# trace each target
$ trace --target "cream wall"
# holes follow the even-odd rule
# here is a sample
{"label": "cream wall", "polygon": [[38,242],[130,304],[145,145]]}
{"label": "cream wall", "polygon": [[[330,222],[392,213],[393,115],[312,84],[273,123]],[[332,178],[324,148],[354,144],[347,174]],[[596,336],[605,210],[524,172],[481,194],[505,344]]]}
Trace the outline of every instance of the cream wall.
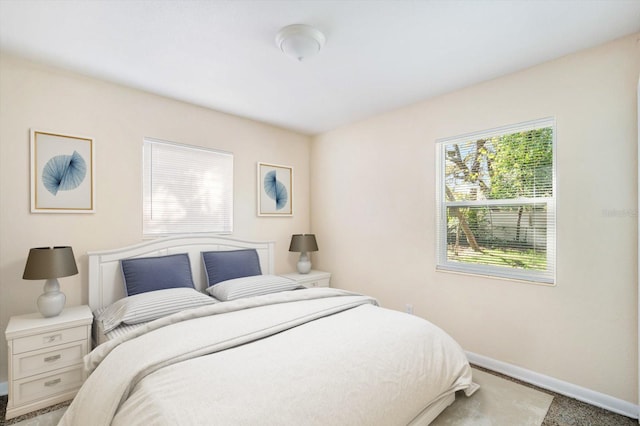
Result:
{"label": "cream wall", "polygon": [[[405,304],[412,304],[416,314],[428,319],[450,332],[466,350],[637,404],[638,353],[637,306],[637,119],[636,90],[640,68],[639,34],[347,126],[314,138],[311,150],[312,228],[322,246],[314,258],[314,267],[332,272],[332,285],[377,296],[384,306],[404,311]],[[557,121],[557,286],[552,287],[435,271],[435,139],[554,115]]]}
{"label": "cream wall", "polygon": [[[4,332],[10,315],[36,312],[35,300],[42,291],[43,282],[21,280],[29,247],[71,244],[76,256],[80,274],[60,279],[62,290],[66,293],[68,306],[87,302],[87,251],[113,248],[141,241],[141,165],[142,139],[146,136],[234,152],[234,237],[276,241],[276,271],[282,273],[295,270],[296,255],[287,251],[291,233],[309,232],[309,137],[263,124],[44,66],[3,54],[0,58],[0,328]],[[31,214],[29,192],[29,128],[95,137],[96,181],[96,214]],[[256,215],[256,165],[258,161],[294,166],[294,216],[289,218],[261,218]],[[0,342],[0,382],[7,381],[7,347],[2,331]]]}

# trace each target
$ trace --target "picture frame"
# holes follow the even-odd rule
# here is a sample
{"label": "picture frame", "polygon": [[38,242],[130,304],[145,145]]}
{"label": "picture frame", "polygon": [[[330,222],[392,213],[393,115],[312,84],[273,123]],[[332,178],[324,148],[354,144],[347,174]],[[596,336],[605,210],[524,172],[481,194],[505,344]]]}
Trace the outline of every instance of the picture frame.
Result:
{"label": "picture frame", "polygon": [[95,185],[94,138],[31,129],[30,136],[31,171],[31,213],[95,213]]}
{"label": "picture frame", "polygon": [[293,216],[293,167],[280,165],[258,162],[257,167],[257,212],[258,216]]}

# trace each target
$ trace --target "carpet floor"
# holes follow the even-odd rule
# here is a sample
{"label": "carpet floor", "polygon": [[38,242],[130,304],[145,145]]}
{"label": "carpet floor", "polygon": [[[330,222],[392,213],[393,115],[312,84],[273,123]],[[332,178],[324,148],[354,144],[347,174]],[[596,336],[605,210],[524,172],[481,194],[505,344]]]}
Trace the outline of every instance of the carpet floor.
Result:
{"label": "carpet floor", "polygon": [[[527,387],[549,396],[553,399],[540,426],[638,426],[638,421],[633,419],[545,390],[494,372],[473,366],[478,370]],[[55,425],[61,414],[60,409],[66,407],[69,403],[64,403],[6,421],[5,416],[7,400],[7,396],[0,396],[0,426],[46,426]],[[513,420],[505,420],[495,419],[491,421],[486,419],[475,424],[484,426],[523,426],[532,423],[513,423]],[[443,413],[443,419],[435,419],[443,425],[454,425],[458,426],[474,424],[463,420],[450,420],[456,417],[445,417],[446,409]],[[460,395],[450,408],[454,408],[454,404],[464,403],[465,395]],[[459,410],[468,410],[472,414],[476,408],[467,403],[468,407]],[[485,384],[492,386],[499,381],[491,380]],[[35,418],[45,413],[51,413],[47,416]],[[482,375],[478,374],[478,382],[482,381]],[[505,390],[509,388],[505,385]]]}
{"label": "carpet floor", "polygon": [[474,368],[484,371],[553,396],[553,400],[545,417],[541,426],[638,426],[638,421],[634,419],[573,399],[529,384],[499,373],[494,372],[480,367],[474,366]]}

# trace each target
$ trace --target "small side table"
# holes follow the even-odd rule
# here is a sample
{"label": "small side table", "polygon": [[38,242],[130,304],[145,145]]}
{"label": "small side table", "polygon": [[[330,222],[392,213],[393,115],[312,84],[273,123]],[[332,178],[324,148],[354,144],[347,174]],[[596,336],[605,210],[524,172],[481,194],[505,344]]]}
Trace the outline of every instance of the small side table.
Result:
{"label": "small side table", "polygon": [[8,344],[8,379],[9,395],[6,413],[8,419],[52,405],[72,399],[84,381],[83,358],[91,349],[91,328],[93,316],[89,306],[66,307],[61,314],[55,317],[45,318],[38,313],[10,317],[5,333]]}
{"label": "small side table", "polygon": [[292,273],[287,274],[283,274],[282,276],[295,280],[300,284],[305,287],[309,288],[320,287],[330,287],[330,281],[331,273],[315,270],[311,270],[308,274]]}

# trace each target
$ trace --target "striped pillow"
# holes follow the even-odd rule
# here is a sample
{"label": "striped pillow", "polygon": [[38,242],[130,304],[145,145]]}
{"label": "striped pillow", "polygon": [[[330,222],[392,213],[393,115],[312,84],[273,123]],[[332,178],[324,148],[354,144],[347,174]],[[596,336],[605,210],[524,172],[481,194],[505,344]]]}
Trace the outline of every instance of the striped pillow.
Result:
{"label": "striped pillow", "polygon": [[102,322],[105,334],[123,323],[130,325],[142,323],[160,318],[183,310],[202,306],[217,303],[218,301],[194,289],[182,287],[152,291],[126,297],[117,301],[96,315],[96,319]]}
{"label": "striped pillow", "polygon": [[297,281],[285,277],[270,275],[257,275],[253,276],[238,278],[224,281],[207,288],[207,292],[212,296],[221,301],[226,301],[284,291],[292,290],[299,287]]}

